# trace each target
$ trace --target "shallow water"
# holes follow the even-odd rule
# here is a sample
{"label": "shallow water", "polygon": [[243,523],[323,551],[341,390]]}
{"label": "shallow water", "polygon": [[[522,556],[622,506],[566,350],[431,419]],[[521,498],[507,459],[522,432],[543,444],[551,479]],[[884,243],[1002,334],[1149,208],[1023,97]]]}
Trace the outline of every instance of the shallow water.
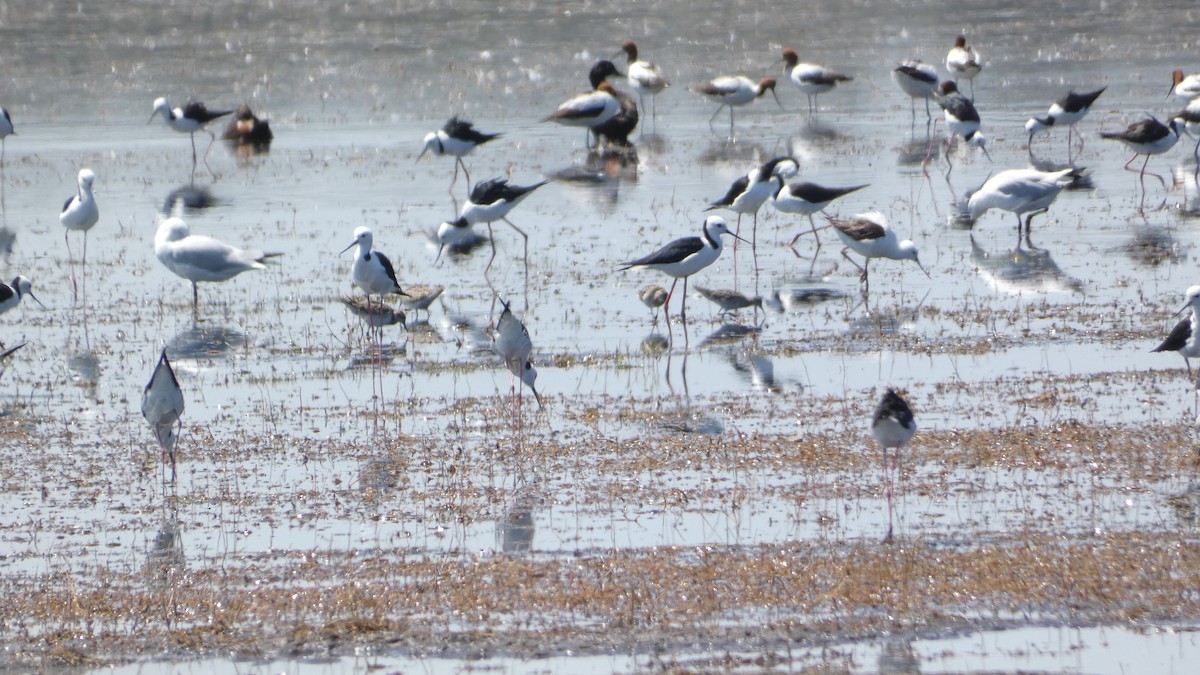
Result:
{"label": "shallow water", "polygon": [[[5,345],[27,342],[3,372],[5,418],[42,441],[7,441],[0,565],[6,575],[95,574],[142,566],[158,542],[201,569],[233,556],[309,550],[376,550],[400,557],[485,555],[500,551],[563,559],[623,549],[878,539],[887,512],[865,423],[883,385],[906,387],[924,434],[1077,424],[1146,429],[1193,419],[1197,402],[1176,354],[1151,354],[1195,275],[1197,189],[1187,141],[1150,163],[1171,189],[1121,170],[1129,154],[1096,136],[1151,112],[1162,117],[1183,107],[1162,97],[1170,70],[1192,53],[1177,29],[1200,19],[1190,2],[1130,8],[1134,21],[1071,4],[1032,15],[988,3],[816,4],[804,14],[726,3],[515,5],[457,2],[325,6],[319,3],[173,5],[102,3],[0,9],[0,19],[16,27],[4,93],[18,133],[6,140],[0,220],[14,238],[5,269],[30,276],[45,310],[29,302],[0,318]],[[755,250],[728,251],[693,284],[760,293],[765,309],[739,315],[745,337],[705,341],[729,322],[700,297],[689,297],[687,338],[675,323],[672,347],[661,353],[666,327],[637,302],[638,289],[666,278],[651,271],[614,272],[619,263],[698,229],[705,207],[758,162],[789,151],[801,161],[801,177],[828,185],[871,184],[831,208],[844,215],[875,207],[919,247],[929,279],[908,262],[873,262],[869,299],[829,233],[811,265],[781,246],[809,224],[763,209]],[[1148,530],[1193,537],[1195,526],[1167,504],[1193,491],[1189,474],[1106,475],[1085,450],[1059,465],[1030,470],[954,465],[927,457],[908,466],[898,505],[903,530],[933,542],[971,542],[1030,527],[1064,535]],[[456,213],[447,158],[416,159],[422,136],[456,112],[503,136],[467,159],[475,180],[503,174],[524,185],[585,164],[583,133],[536,122],[586,85],[586,69],[631,35],[674,83],[658,100],[656,122],[637,139],[640,165],[588,180],[555,180],[515,210],[511,219],[530,235],[527,262],[515,231],[496,223],[496,262],[486,280],[487,247],[437,263],[427,234]],[[1037,251],[1017,250],[1010,214],[989,212],[972,232],[950,226],[955,203],[993,172],[1027,164],[1023,122],[1070,88],[1110,87],[1078,131],[1088,141],[1075,160],[1089,171],[1095,189],[1065,192],[1033,229]],[[920,170],[928,132],[889,76],[895,62],[916,55],[936,64],[961,28],[988,58],[975,90],[993,162],[969,152]],[[408,327],[383,329],[394,352],[379,386],[366,359],[365,323],[348,311],[350,254],[338,255],[359,225],[369,226],[403,282],[445,285],[445,295]],[[727,140],[727,117],[686,91],[686,84],[724,73],[777,74],[777,54],[788,45],[856,80],[821,98],[817,119],[805,121],[803,97],[784,80],[778,86],[785,113],[767,98],[736,112],[736,143]],[[189,287],[154,260],[152,241],[158,218],[174,210],[198,232],[284,256],[267,270],[200,287],[200,323],[192,318]],[[156,95],[232,108],[242,101],[270,120],[277,137],[266,155],[244,155],[218,142],[193,174],[188,139],[146,118]],[[725,444],[752,434],[841,435],[870,459],[806,473],[760,465],[731,472]],[[175,500],[164,499],[152,434],[139,413],[141,390],[166,346],[187,398]],[[507,428],[508,379],[485,335],[497,294],[512,300],[533,336],[543,410],[526,397],[521,436]],[[73,302],[68,259],[55,215],[83,165],[95,170],[102,218],[89,237],[85,301]],[[605,474],[626,443],[648,435],[713,446],[719,461],[686,468],[646,466],[637,476]],[[543,442],[577,447],[574,457],[529,461],[505,451]],[[1033,143],[1042,159],[1065,160],[1063,132]],[[1043,667],[1015,661],[948,668]],[[1104,651],[1090,636],[1080,649]]]}

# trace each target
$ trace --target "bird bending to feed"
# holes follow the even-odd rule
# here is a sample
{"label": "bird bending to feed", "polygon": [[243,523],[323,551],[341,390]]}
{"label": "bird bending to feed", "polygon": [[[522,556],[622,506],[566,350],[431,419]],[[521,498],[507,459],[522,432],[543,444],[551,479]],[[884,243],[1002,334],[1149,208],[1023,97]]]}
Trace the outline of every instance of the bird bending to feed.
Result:
{"label": "bird bending to feed", "polygon": [[1018,244],[1022,233],[1021,215],[1027,214],[1024,224],[1026,242],[1032,247],[1029,239],[1031,219],[1036,215],[1045,213],[1061,191],[1079,177],[1078,171],[1070,167],[1056,172],[1044,172],[1034,169],[1014,169],[1006,170],[992,176],[968,198],[967,211],[972,224],[989,209],[996,208],[1011,212],[1016,216],[1018,225]]}
{"label": "bird bending to feed", "polygon": [[207,168],[211,171],[207,164],[207,155],[216,136],[206,129],[206,125],[221,117],[232,114],[232,110],[209,111],[203,102],[190,102],[182,108],[177,107],[172,108],[165,97],[159,97],[154,101],[153,110],[148,122],[153,120],[156,115],[161,115],[168,127],[180,133],[190,133],[193,153],[193,170],[197,162],[197,156],[194,138],[194,133],[199,130],[204,130],[212,137],[204,155],[204,160]]}
{"label": "bird bending to feed", "polygon": [[696,290],[699,295],[719,306],[725,315],[741,309],[762,306],[762,298],[758,296],[749,296],[733,290],[709,289],[697,286]]}
{"label": "bird bending to feed", "polygon": [[973,81],[982,69],[982,58],[976,50],[966,44],[965,36],[960,35],[956,37],[954,45],[947,54],[946,61],[946,67],[954,80],[965,79],[971,83],[971,100],[974,100]]}
{"label": "bird bending to feed", "polygon": [[[70,258],[69,231],[82,231],[84,235],[84,245],[82,259],[83,275],[86,289],[86,270],[87,232],[98,222],[99,212],[93,192],[93,183],[96,175],[89,169],[84,168],[79,171],[77,177],[78,188],[76,193],[67,199],[60,214],[60,222],[65,226],[64,239]],[[73,295],[77,297],[77,286],[72,268],[72,279]]]}
{"label": "bird bending to feed", "polygon": [[471,181],[469,173],[463,159],[478,147],[502,136],[498,133],[490,134],[475,130],[472,122],[453,115],[439,130],[425,134],[423,149],[416,159],[417,162],[428,153],[438,156],[449,155],[455,158],[454,172],[450,186],[451,192],[456,182],[460,165],[469,185]]}
{"label": "bird bending to feed", "polygon": [[739,214],[734,234],[740,234],[740,222],[743,214],[753,214],[753,228],[752,245],[756,244],[757,213],[770,197],[777,192],[777,184],[782,184],[783,180],[796,175],[800,169],[798,163],[794,158],[781,155],[753,169],[745,175],[735,180],[722,198],[710,204],[705,210],[709,211],[724,208]]}
{"label": "bird bending to feed", "polygon": [[655,323],[657,320],[657,310],[664,305],[668,297],[668,291],[659,285],[648,285],[639,290],[639,299],[646,307],[652,311],[652,318]]}
{"label": "bird bending to feed", "polygon": [[889,519],[888,530],[882,543],[893,543],[893,487],[891,473],[887,458],[887,450],[891,448],[896,450],[896,457],[899,458],[899,449],[915,436],[916,424],[912,410],[907,401],[893,389],[889,387],[874,412],[871,429],[872,436],[881,447],[885,476],[885,493],[888,505],[888,515]]}
{"label": "bird bending to feed", "polygon": [[[871,258],[887,258],[897,260],[912,259],[924,273],[929,276],[919,261],[917,248],[911,240],[900,240],[879,211],[870,210],[846,219],[828,216],[826,218],[846,247],[864,257],[860,279],[864,286],[864,295],[869,291],[868,265]],[[857,266],[844,249],[841,255]]]}
{"label": "bird bending to feed", "polygon": [[451,245],[462,239],[472,225],[482,222],[487,224],[492,247],[492,255],[485,270],[485,274],[495,258],[495,247],[491,223],[498,220],[505,222],[522,236],[524,241],[523,258],[528,261],[528,235],[507,218],[509,212],[536,190],[550,182],[546,180],[527,186],[510,185],[505,179],[496,178],[480,182],[475,185],[456,220],[442,223],[436,232],[439,243],[438,259],[447,245]]}
{"label": "bird bending to feed", "polygon": [[1180,99],[1190,100],[1200,96],[1200,73],[1194,73],[1186,76],[1183,71],[1179,69],[1175,69],[1172,74],[1172,84],[1167,96],[1173,94]]}
{"label": "bird bending to feed", "polygon": [[144,390],[141,409],[144,417],[150,425],[157,441],[164,456],[169,458],[171,469],[171,482],[176,480],[176,459],[174,450],[181,425],[180,419],[185,406],[182,390],[164,349],[150,380]]}
{"label": "bird bending to feed", "polygon": [[644,109],[644,93],[650,93],[652,102],[652,121],[656,116],[656,96],[670,85],[658,66],[638,58],[638,48],[633,40],[626,40],[622,45],[621,49],[628,59],[627,76],[630,88],[638,93],[641,104]]}
{"label": "bird bending to feed", "polygon": [[512,379],[517,378],[532,390],[540,408],[541,400],[535,386],[537,372],[530,361],[533,345],[528,331],[523,323],[513,315],[508,303],[501,299],[503,310],[498,321],[493,348],[502,359],[509,372],[514,394],[519,399],[518,385]]}
{"label": "bird bending to feed", "polygon": [[686,310],[687,278],[707,267],[717,260],[724,247],[722,235],[728,234],[738,239],[737,235],[729,231],[726,221],[718,216],[709,216],[704,222],[701,236],[686,237],[675,240],[647,256],[623,263],[618,272],[635,267],[642,267],[659,270],[675,279],[664,301],[664,313],[669,328],[669,302],[679,278],[684,280],[684,295],[681,301],[681,319],[686,325]]}
{"label": "bird bending to feed", "polygon": [[243,103],[239,107],[221,135],[222,140],[231,141],[239,145],[248,145],[258,148],[265,148],[273,141],[273,134],[270,127],[269,120],[257,118],[247,104]]}
{"label": "bird bending to feed", "polygon": [[915,123],[915,100],[924,98],[927,114],[927,118],[931,118],[929,102],[935,97],[938,89],[938,75],[936,70],[932,65],[923,63],[919,60],[909,60],[896,67],[893,71],[893,77],[902,90],[911,98],[912,117]]}
{"label": "bird bending to feed", "polygon": [[555,111],[541,120],[543,122],[549,121],[568,126],[586,127],[590,133],[597,127],[612,119],[620,110],[620,100],[615,96],[613,87],[607,82],[602,82],[591,92],[578,95],[562,103]]}
{"label": "bird bending to feed", "polygon": [[[809,219],[812,234],[816,237],[817,228],[812,216],[821,211],[833,201],[839,198],[868,186],[867,184],[843,188],[831,188],[804,181],[785,185],[781,180],[772,199],[772,205],[780,212],[804,215]],[[804,233],[800,231],[787,246],[793,248],[796,242]],[[819,238],[817,238],[817,249],[821,246]]]}
{"label": "bird bending to feed", "polygon": [[1041,118],[1035,117],[1029,119],[1024,127],[1029,134],[1029,144],[1031,154],[1033,137],[1035,133],[1046,131],[1055,126],[1068,126],[1068,150],[1070,151],[1074,126],[1087,115],[1094,103],[1107,87],[1103,87],[1092,92],[1078,93],[1070,91],[1051,105],[1046,116]]}
{"label": "bird bending to feed", "polygon": [[32,281],[24,276],[20,275],[14,278],[12,282],[7,284],[0,282],[0,314],[4,314],[18,305],[26,295],[42,306],[41,301],[32,294]]}
{"label": "bird bending to feed", "polygon": [[[1165,153],[1175,145],[1183,131],[1185,123],[1173,118],[1165,125],[1153,117],[1130,124],[1125,130],[1118,132],[1100,132],[1102,138],[1120,141],[1134,151],[1134,155],[1127,161],[1124,168],[1128,171],[1139,171],[1131,168],[1130,164],[1140,155],[1145,155],[1145,160],[1139,172],[1141,181],[1143,182],[1150,156]],[[1165,181],[1161,175],[1150,173],[1156,177],[1166,187]]]}
{"label": "bird bending to feed", "polygon": [[351,313],[363,319],[372,328],[379,328],[392,325],[406,325],[407,318],[405,312],[390,306],[381,301],[359,296],[347,296],[340,299]]}
{"label": "bird bending to feed", "polygon": [[1200,309],[1200,285],[1195,285],[1188,288],[1185,294],[1185,304],[1175,313],[1175,317],[1191,308],[1191,314],[1179,321],[1164,341],[1151,352],[1175,351],[1183,357],[1189,376],[1191,371],[1189,358],[1200,357],[1200,317],[1198,313]]}
{"label": "bird bending to feed", "polygon": [[815,100],[818,95],[832,90],[838,83],[852,81],[851,77],[816,64],[806,63],[800,63],[797,52],[790,48],[784,48],[782,59],[785,65],[784,72],[793,83],[808,98],[808,108],[810,117],[815,109]]}
{"label": "bird bending to feed", "polygon": [[981,119],[972,101],[960,93],[955,83],[951,81],[941,83],[941,94],[935,99],[944,112],[944,119],[951,133],[951,143],[958,137],[962,137],[967,145],[981,148],[990,161],[990,155],[987,151],[985,136],[980,132],[981,126]]}
{"label": "bird bending to feed", "polygon": [[155,254],[163,265],[174,274],[191,282],[193,289],[193,310],[198,307],[198,282],[219,282],[228,280],[245,271],[265,269],[264,260],[283,254],[239,249],[208,236],[191,234],[188,225],[180,218],[173,217],[164,220],[158,227],[155,237]]}
{"label": "bird bending to feed", "polygon": [[709,127],[723,107],[728,107],[730,115],[730,139],[734,134],[734,107],[743,106],[760,97],[769,90],[775,98],[782,111],[783,108],[775,92],[776,82],[774,78],[767,77],[756,83],[746,76],[720,76],[708,82],[696,84],[689,87],[690,91],[700,94],[720,104],[709,120]]}

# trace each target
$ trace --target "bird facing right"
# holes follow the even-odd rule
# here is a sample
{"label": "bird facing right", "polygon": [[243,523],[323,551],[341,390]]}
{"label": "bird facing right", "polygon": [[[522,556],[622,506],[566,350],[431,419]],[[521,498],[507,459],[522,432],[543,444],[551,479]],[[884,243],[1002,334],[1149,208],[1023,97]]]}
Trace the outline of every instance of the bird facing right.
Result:
{"label": "bird facing right", "polygon": [[155,237],[155,254],[163,265],[174,274],[191,282],[193,289],[193,309],[198,306],[198,282],[218,282],[230,279],[245,271],[265,269],[264,260],[281,254],[267,254],[260,251],[239,249],[211,237],[191,234],[188,225],[180,218],[173,217],[165,220],[158,227]]}

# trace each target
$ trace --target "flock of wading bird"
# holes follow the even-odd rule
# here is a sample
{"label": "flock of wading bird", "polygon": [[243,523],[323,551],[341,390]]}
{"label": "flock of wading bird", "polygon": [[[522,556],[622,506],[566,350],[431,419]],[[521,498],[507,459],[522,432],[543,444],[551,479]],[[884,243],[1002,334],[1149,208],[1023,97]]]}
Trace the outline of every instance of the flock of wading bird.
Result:
{"label": "flock of wading bird", "polygon": [[[768,202],[781,212],[806,216],[810,225],[787,245],[793,249],[800,236],[831,226],[845,246],[843,256],[853,251],[862,257],[860,280],[863,295],[869,292],[868,265],[873,258],[914,261],[923,271],[914,242],[900,239],[880,212],[872,210],[847,218],[826,215],[827,225],[819,228],[812,218],[836,200],[867,186],[829,187],[806,181],[788,181],[799,173],[799,162],[785,155],[756,166],[730,186],[724,197],[705,208],[737,213],[736,229],[715,214],[704,219],[699,236],[679,238],[648,254],[628,260],[618,269],[645,268],[657,270],[674,279],[670,289],[649,285],[640,291],[641,301],[653,310],[668,306],[680,278],[685,283],[679,318],[686,323],[687,279],[720,258],[726,234],[739,241],[742,216],[751,215],[757,228],[757,212]],[[542,120],[587,129],[589,148],[637,160],[631,137],[649,95],[652,120],[656,117],[654,98],[670,86],[659,67],[640,58],[636,44],[630,39],[610,58],[626,57],[625,74],[610,60],[599,60],[588,73],[591,90],[565,101]],[[1107,88],[1081,93],[1070,91],[1025,125],[1031,148],[1035,135],[1063,126],[1068,128],[1068,166],[1049,172],[1026,167],[997,172],[969,197],[959,217],[970,224],[995,207],[1016,215],[1018,240],[1030,245],[1031,218],[1047,211],[1059,193],[1082,176],[1070,162],[1075,127]],[[471,229],[479,223],[487,224],[492,253],[485,270],[485,278],[496,255],[491,224],[502,220],[521,236],[526,260],[529,236],[507,218],[513,209],[549,181],[520,186],[498,177],[472,185],[464,157],[502,134],[481,132],[470,122],[455,115],[439,130],[427,134],[417,161],[426,155],[454,157],[451,195],[461,168],[470,191],[458,216],[437,228],[438,259],[446,248],[469,247],[484,240]],[[924,100],[931,123],[930,101],[941,107],[947,131],[946,159],[959,140],[987,155],[981,117],[974,104],[974,82],[986,63],[961,35],[945,57],[949,78],[943,82],[934,66],[913,59],[893,69],[895,83],[911,98],[914,124],[917,100]],[[222,282],[248,270],[262,269],[272,254],[240,249],[203,235],[194,235],[180,218],[168,217],[157,227],[154,252],[164,266],[193,285],[193,311],[198,311],[198,282]],[[401,287],[389,258],[375,249],[372,231],[360,226],[344,252],[355,248],[351,277],[367,301],[345,300],[375,328],[405,321],[404,314],[383,302],[387,295],[402,295],[409,310],[427,309],[444,288],[423,287],[411,294]],[[1125,143],[1134,153],[1124,168],[1139,171],[1143,187],[1149,157],[1169,151],[1184,133],[1191,135],[1200,127],[1200,75],[1175,71],[1169,94],[1188,100],[1186,107],[1163,123],[1151,116],[1102,137]],[[165,350],[144,393],[143,411],[174,471],[173,450],[184,399]],[[526,328],[505,302],[494,333],[494,347],[511,374],[514,395],[519,396],[518,380],[531,388],[540,405],[531,358],[533,345]],[[916,426],[912,410],[900,394],[889,388],[875,411],[871,431],[883,450],[891,537],[892,491],[887,449],[897,449],[913,437]],[[776,78],[752,79],[739,75],[718,77],[688,89],[718,104],[708,125],[727,107],[731,140],[735,131],[734,110],[776,90]],[[206,126],[236,111],[210,110],[201,102],[173,108],[164,97],[155,100],[150,120],[159,115],[169,128],[191,136],[193,177],[199,160],[194,133],[208,133],[211,140],[202,157],[205,164],[215,136]],[[853,80],[849,76],[819,65],[801,62],[796,50],[782,50],[783,75],[807,97],[809,114],[815,114],[817,97]],[[86,233],[100,220],[93,189],[95,174],[87,167],[78,172],[78,191],[67,200],[59,217],[66,230],[84,234],[81,268],[86,290]],[[1200,356],[1200,286],[1192,286],[1182,310],[1192,310],[1154,351],[1179,351],[1191,373],[1189,357]],[[263,149],[273,137],[268,124],[243,105],[224,132],[223,139]],[[0,284],[0,313],[10,310],[26,296],[36,301],[29,278],[17,276],[11,284]],[[731,291],[698,290],[727,312],[756,305],[762,301]],[[8,111],[0,107],[0,143],[15,131]],[[622,76],[639,100],[608,81]],[[961,81],[970,83],[970,97],[958,90]],[[1130,168],[1138,156],[1146,157],[1139,169]],[[72,267],[72,288],[77,300],[79,291]],[[926,163],[935,155],[932,140]],[[669,331],[671,315],[663,309]]]}

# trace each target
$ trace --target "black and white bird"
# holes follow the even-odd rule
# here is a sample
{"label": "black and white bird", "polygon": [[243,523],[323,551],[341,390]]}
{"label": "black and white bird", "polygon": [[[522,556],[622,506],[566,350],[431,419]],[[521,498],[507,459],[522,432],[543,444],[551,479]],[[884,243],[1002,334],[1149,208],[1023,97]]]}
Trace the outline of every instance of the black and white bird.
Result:
{"label": "black and white bird", "polygon": [[45,306],[32,294],[32,281],[25,276],[19,275],[10,283],[0,283],[0,315],[5,313],[19,305],[22,299],[27,296],[36,302],[41,306]]}
{"label": "black and white bird", "polygon": [[424,146],[416,161],[420,160],[427,153],[431,153],[435,156],[451,155],[455,158],[454,172],[450,186],[451,192],[456,183],[459,167],[461,167],[469,186],[470,176],[463,159],[478,147],[500,137],[499,133],[492,134],[480,132],[474,128],[473,123],[454,115],[438,130],[427,134],[424,138]]}
{"label": "black and white bird", "polygon": [[901,64],[893,70],[893,77],[899,86],[911,99],[912,117],[915,122],[915,100],[924,99],[927,113],[927,118],[931,118],[929,101],[936,96],[939,81],[937,71],[932,65],[923,63],[919,60],[910,60]]}
{"label": "black and white bird", "polygon": [[1029,135],[1030,152],[1032,152],[1032,144],[1034,135],[1040,132],[1047,132],[1053,127],[1065,125],[1068,129],[1068,149],[1070,153],[1072,143],[1074,126],[1087,115],[1094,103],[1107,87],[1093,91],[1082,93],[1070,91],[1051,105],[1046,116],[1030,118],[1026,123],[1025,128]]}
{"label": "black and white bird", "polygon": [[755,168],[733,182],[725,195],[720,199],[710,204],[705,210],[727,209],[738,214],[738,218],[735,233],[740,235],[740,222],[743,214],[752,214],[754,219],[752,243],[756,241],[757,212],[778,190],[778,186],[786,179],[796,175],[800,167],[794,158],[781,155]]}
{"label": "black and white bird", "polygon": [[1021,237],[1022,227],[1021,215],[1028,214],[1024,222],[1025,239],[1028,243],[1031,220],[1035,215],[1046,213],[1060,192],[1078,177],[1078,172],[1072,166],[1059,171],[1045,172],[1034,169],[1013,169],[1002,171],[992,176],[968,199],[967,210],[971,225],[989,209],[996,208],[1011,212],[1016,216],[1018,224],[1018,243]]}
{"label": "black and white bird", "polygon": [[[820,212],[835,200],[858,190],[865,188],[868,184],[842,188],[832,188],[805,181],[787,184],[780,181],[771,200],[772,205],[780,212],[803,215],[808,218],[812,232],[816,238],[817,228],[812,216]],[[787,246],[793,248],[803,232],[796,235]],[[822,245],[818,237],[817,249]]]}
{"label": "black and white bird", "polygon": [[165,267],[178,276],[191,282],[193,289],[193,310],[198,308],[198,282],[219,282],[228,280],[246,271],[265,269],[264,260],[282,254],[276,253],[268,254],[261,251],[239,249],[211,237],[191,234],[188,225],[180,218],[172,217],[163,221],[156,231],[154,248],[156,256]]}
{"label": "black and white bird", "polygon": [[[66,200],[60,215],[60,222],[65,226],[64,237],[69,258],[70,258],[69,235],[70,231],[82,231],[84,235],[84,245],[82,257],[82,263],[85,291],[86,289],[86,260],[88,231],[99,221],[99,211],[93,192],[94,172],[86,168],[79,171],[77,177],[77,192]],[[78,289],[72,267],[72,280],[73,294],[77,299]]]}
{"label": "black and white bird", "polygon": [[[828,221],[846,247],[864,257],[864,264],[858,268],[861,270],[860,280],[864,287],[864,295],[869,291],[869,280],[868,271],[869,261],[874,258],[887,258],[895,260],[913,260],[928,277],[927,272],[920,263],[916,246],[911,240],[900,240],[895,231],[891,229],[882,213],[875,210],[870,210],[845,219],[827,216]],[[858,267],[843,248],[842,256]]]}
{"label": "black and white bird", "polygon": [[912,439],[916,431],[916,421],[912,410],[907,401],[894,389],[889,387],[876,408],[872,419],[871,432],[873,437],[881,447],[885,477],[885,491],[888,507],[888,531],[883,543],[891,543],[893,539],[893,517],[894,513],[892,471],[888,463],[887,454],[888,449],[894,449],[898,460],[900,448]]}
{"label": "black and white bird", "polygon": [[[1150,156],[1164,153],[1171,149],[1178,141],[1185,128],[1185,122],[1173,118],[1165,125],[1153,117],[1131,123],[1125,130],[1118,132],[1100,132],[1102,138],[1120,141],[1134,151],[1134,155],[1127,161],[1124,167],[1127,171],[1136,171],[1129,166],[1139,155],[1145,155],[1145,160],[1139,172],[1140,177],[1143,182]],[[1151,173],[1155,177],[1165,186],[1165,181],[1160,175]]]}
{"label": "black and white bird", "polygon": [[684,295],[681,301],[681,319],[686,323],[687,278],[707,267],[717,260],[723,250],[723,235],[727,234],[739,238],[728,229],[726,221],[718,216],[708,216],[704,222],[701,236],[686,237],[675,240],[646,256],[623,263],[618,272],[639,266],[661,271],[674,279],[670,290],[664,303],[664,314],[669,328],[669,303],[679,279],[684,279]]}
{"label": "black and white bird", "polygon": [[523,258],[528,261],[528,235],[508,219],[508,213],[536,190],[550,182],[546,180],[527,186],[511,185],[505,179],[495,178],[490,180],[479,182],[473,188],[457,219],[453,221],[444,222],[438,227],[437,236],[439,244],[438,259],[447,245],[454,245],[465,238],[474,224],[483,222],[488,225],[489,239],[492,243],[492,256],[484,273],[489,269],[496,254],[491,222],[502,220],[520,234],[524,241]]}
{"label": "black and white bird", "polygon": [[969,146],[978,147],[990,158],[986,148],[986,138],[981,132],[981,119],[972,101],[959,91],[955,82],[949,81],[941,83],[940,93],[935,100],[944,112],[944,119],[951,134],[951,141],[961,136]]}
{"label": "black and white bird", "polygon": [[981,55],[973,48],[967,45],[965,36],[959,34],[956,38],[954,45],[947,53],[945,65],[954,80],[965,79],[971,83],[971,100],[974,100],[973,81],[982,69],[983,61]]}
{"label": "black and white bird", "polygon": [[596,86],[593,91],[575,96],[559,105],[555,111],[541,120],[543,122],[551,121],[561,125],[587,128],[589,135],[599,126],[612,119],[620,111],[620,101],[615,95],[614,88],[606,81]]}
{"label": "black and white bird", "polygon": [[644,108],[644,94],[649,93],[652,101],[652,121],[656,116],[656,96],[669,86],[669,82],[663,75],[660,68],[656,65],[640,59],[637,46],[633,40],[626,40],[622,45],[621,50],[626,56],[628,60],[627,69],[627,77],[630,88],[638,93],[642,108]]}
{"label": "black and white bird", "polygon": [[222,110],[210,111],[203,102],[190,102],[181,108],[177,107],[172,108],[165,97],[159,97],[154,101],[153,110],[148,122],[153,120],[155,116],[161,115],[169,128],[181,133],[188,133],[191,137],[193,156],[193,170],[197,163],[197,156],[193,133],[200,130],[205,130],[211,136],[210,143],[204,154],[204,160],[207,168],[211,171],[207,164],[207,156],[216,135],[204,128],[211,122],[222,117],[232,114],[234,110]]}
{"label": "black and white bird", "polygon": [[182,390],[164,349],[148,383],[144,389],[141,410],[145,419],[150,425],[164,457],[169,458],[171,470],[171,482],[176,480],[176,466],[175,445],[182,425],[180,419],[185,407],[185,403]]}
{"label": "black and white bird", "polygon": [[801,63],[796,50],[789,48],[785,48],[782,53],[782,60],[784,64],[784,73],[789,79],[808,99],[808,109],[810,117],[816,108],[816,97],[820,94],[829,92],[840,83],[851,81],[852,77],[846,75],[812,63]]}
{"label": "black and white bird", "polygon": [[1164,341],[1151,351],[1155,352],[1174,351],[1180,354],[1184,359],[1190,376],[1191,371],[1189,358],[1195,358],[1200,357],[1200,304],[1200,285],[1195,285],[1188,288],[1185,294],[1185,304],[1175,315],[1175,317],[1191,308],[1191,314],[1179,321]]}
{"label": "black and white bird", "polygon": [[736,76],[720,76],[708,82],[691,85],[689,90],[720,104],[709,120],[710,129],[713,122],[723,108],[728,107],[730,116],[730,138],[734,137],[734,108],[746,105],[769,91],[775,96],[777,103],[783,109],[775,91],[776,80],[770,77],[764,78],[757,83],[747,77],[740,75]]}
{"label": "black and white bird", "polygon": [[510,374],[514,396],[519,396],[519,385],[514,380],[518,380],[531,389],[540,407],[541,399],[535,385],[538,372],[531,364],[533,344],[527,328],[512,312],[508,303],[501,298],[503,309],[498,321],[493,346],[494,351],[501,357]]}

